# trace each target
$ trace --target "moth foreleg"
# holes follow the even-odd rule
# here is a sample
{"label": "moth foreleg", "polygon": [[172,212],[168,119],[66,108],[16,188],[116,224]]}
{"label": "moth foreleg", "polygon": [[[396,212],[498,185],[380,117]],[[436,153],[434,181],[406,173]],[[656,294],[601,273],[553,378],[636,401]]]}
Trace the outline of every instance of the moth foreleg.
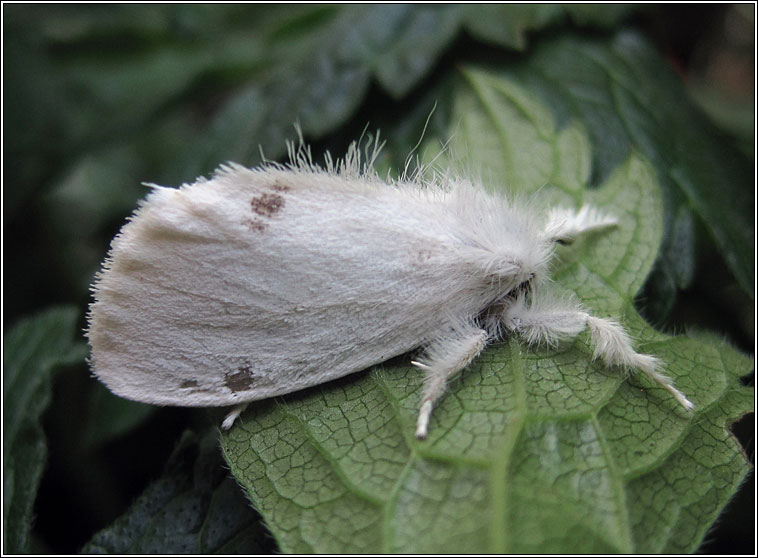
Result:
{"label": "moth foreleg", "polygon": [[411,363],[424,371],[425,375],[422,400],[417,421],[416,436],[420,439],[426,438],[431,414],[434,404],[444,393],[448,379],[467,366],[483,349],[486,345],[488,340],[488,333],[472,323],[466,323],[455,327],[451,331],[440,337],[427,346],[424,356],[418,361]]}
{"label": "moth foreleg", "polygon": [[517,299],[503,314],[503,324],[506,329],[516,332],[530,344],[546,343],[553,346],[560,340],[575,337],[588,326],[594,347],[594,358],[600,358],[608,364],[626,369],[639,369],[673,395],[682,406],[689,410],[694,409],[694,404],[680,391],[675,387],[672,379],[658,371],[662,362],[654,356],[636,352],[629,336],[621,325],[613,320],[595,317],[577,308],[573,308],[566,304],[562,307],[553,303],[527,306],[523,299]]}

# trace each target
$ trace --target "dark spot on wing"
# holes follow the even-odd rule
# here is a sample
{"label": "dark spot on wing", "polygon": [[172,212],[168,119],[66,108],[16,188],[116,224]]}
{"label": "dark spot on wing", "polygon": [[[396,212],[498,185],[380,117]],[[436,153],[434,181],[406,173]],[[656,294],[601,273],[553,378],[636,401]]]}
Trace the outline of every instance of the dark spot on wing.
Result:
{"label": "dark spot on wing", "polygon": [[254,380],[254,375],[250,366],[243,366],[238,368],[236,372],[225,374],[225,385],[233,392],[247,391],[252,387]]}
{"label": "dark spot on wing", "polygon": [[185,389],[193,388],[198,387],[199,383],[195,380],[186,380],[182,381],[179,387]]}
{"label": "dark spot on wing", "polygon": [[269,187],[273,190],[279,192],[286,192],[291,190],[291,186],[282,183],[278,181],[276,181]]}
{"label": "dark spot on wing", "polygon": [[265,217],[271,217],[280,211],[284,206],[285,201],[283,196],[278,194],[266,193],[253,197],[250,203],[252,211],[256,214]]}
{"label": "dark spot on wing", "polygon": [[265,224],[261,219],[255,218],[250,219],[246,219],[245,223],[251,231],[262,232],[267,228],[266,222]]}

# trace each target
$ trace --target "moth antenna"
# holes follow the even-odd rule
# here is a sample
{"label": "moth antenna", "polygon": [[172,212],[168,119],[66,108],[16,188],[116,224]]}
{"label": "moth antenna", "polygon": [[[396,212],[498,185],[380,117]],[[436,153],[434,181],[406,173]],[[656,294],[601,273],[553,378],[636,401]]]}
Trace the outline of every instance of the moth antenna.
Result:
{"label": "moth antenna", "polygon": [[615,217],[606,214],[600,210],[585,203],[578,211],[565,208],[555,208],[551,210],[548,220],[544,230],[545,236],[554,241],[571,241],[579,235],[589,231],[618,225],[618,221]]}

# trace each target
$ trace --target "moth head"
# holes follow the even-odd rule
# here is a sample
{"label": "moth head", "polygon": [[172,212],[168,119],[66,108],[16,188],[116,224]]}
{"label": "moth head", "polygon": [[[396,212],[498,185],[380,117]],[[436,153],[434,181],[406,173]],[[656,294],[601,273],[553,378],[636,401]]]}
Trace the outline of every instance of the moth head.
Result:
{"label": "moth head", "polygon": [[497,285],[499,291],[504,294],[513,292],[528,293],[548,279],[549,264],[554,252],[552,241],[547,242],[537,237],[533,237],[516,243],[513,238],[509,244],[493,254],[487,265],[487,275],[493,284]]}

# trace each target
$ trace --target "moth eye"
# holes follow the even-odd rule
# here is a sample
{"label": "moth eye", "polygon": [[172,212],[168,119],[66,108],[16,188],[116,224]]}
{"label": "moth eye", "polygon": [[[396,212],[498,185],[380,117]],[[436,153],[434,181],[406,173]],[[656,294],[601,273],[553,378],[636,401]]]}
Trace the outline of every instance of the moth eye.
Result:
{"label": "moth eye", "polygon": [[531,272],[529,278],[519,284],[515,289],[517,292],[525,294],[530,293],[533,289],[533,285],[535,278],[535,274]]}

